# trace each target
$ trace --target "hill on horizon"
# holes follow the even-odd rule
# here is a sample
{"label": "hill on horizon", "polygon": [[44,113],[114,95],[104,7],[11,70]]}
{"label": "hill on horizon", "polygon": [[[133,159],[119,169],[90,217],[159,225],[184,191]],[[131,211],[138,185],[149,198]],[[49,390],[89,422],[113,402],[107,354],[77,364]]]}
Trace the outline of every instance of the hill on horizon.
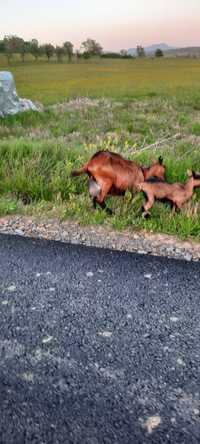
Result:
{"label": "hill on horizon", "polygon": [[[153,54],[157,49],[161,49],[163,51],[175,50],[177,48],[172,47],[165,43],[161,43],[157,44],[154,44],[144,47],[146,54]],[[129,48],[127,52],[128,52],[129,55],[133,55],[131,56],[137,55],[137,52],[136,48]]]}
{"label": "hill on horizon", "polygon": [[165,56],[168,57],[195,57],[199,58],[200,56],[200,46],[195,46],[193,47],[184,47],[180,48],[172,49],[165,51]]}

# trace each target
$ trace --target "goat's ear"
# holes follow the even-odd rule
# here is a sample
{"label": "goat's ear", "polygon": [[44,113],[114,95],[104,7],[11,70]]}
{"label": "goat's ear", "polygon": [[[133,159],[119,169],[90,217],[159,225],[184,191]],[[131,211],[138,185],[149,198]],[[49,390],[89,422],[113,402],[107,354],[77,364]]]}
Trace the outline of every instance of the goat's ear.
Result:
{"label": "goat's ear", "polygon": [[162,156],[159,156],[158,161],[161,166],[163,164],[163,160]]}
{"label": "goat's ear", "polygon": [[193,177],[194,172],[193,171],[188,169],[187,172],[188,177]]}

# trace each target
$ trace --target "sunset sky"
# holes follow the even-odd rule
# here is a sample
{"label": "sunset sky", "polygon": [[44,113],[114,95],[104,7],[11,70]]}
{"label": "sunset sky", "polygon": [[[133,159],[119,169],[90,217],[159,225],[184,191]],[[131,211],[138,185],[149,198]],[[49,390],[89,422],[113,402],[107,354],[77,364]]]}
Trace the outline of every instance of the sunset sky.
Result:
{"label": "sunset sky", "polygon": [[60,45],[63,41],[70,40],[77,49],[83,40],[90,36],[99,42],[105,50],[117,50],[134,47],[138,44],[146,45],[164,42],[174,46],[200,46],[200,0],[92,0],[0,0],[0,38],[8,34],[15,34],[27,40],[37,38],[40,43],[52,42]]}

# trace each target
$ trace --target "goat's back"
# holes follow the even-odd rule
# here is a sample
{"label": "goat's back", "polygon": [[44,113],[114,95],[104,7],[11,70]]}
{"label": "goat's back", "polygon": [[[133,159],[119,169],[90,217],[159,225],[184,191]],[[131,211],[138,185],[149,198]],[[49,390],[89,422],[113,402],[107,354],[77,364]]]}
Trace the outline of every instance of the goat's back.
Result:
{"label": "goat's back", "polygon": [[126,188],[134,186],[136,182],[137,183],[144,180],[144,178],[141,167],[137,163],[123,158],[120,154],[107,151],[99,151],[94,155],[88,163],[87,167],[90,174],[94,176],[110,178],[110,179],[117,188]]}

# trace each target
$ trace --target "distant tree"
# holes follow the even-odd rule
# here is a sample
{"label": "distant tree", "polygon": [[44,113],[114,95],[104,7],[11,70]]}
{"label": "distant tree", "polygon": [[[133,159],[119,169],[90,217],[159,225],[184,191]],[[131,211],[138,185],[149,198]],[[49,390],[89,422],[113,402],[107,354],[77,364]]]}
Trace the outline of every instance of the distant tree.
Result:
{"label": "distant tree", "polygon": [[71,62],[73,54],[73,44],[71,42],[67,41],[65,43],[64,41],[63,47],[66,54],[68,58],[68,61]]}
{"label": "distant tree", "polygon": [[121,58],[121,54],[116,52],[104,52],[106,53],[102,53],[101,56],[103,58],[110,59],[108,58],[115,59],[119,59]]}
{"label": "distant tree", "polygon": [[7,58],[8,63],[10,63],[10,62],[13,57],[13,53],[14,55],[13,49],[12,47],[6,39],[4,41],[4,52]]}
{"label": "distant tree", "polygon": [[0,53],[4,53],[5,51],[5,44],[4,40],[0,40]]}
{"label": "distant tree", "polygon": [[144,48],[140,45],[137,45],[136,52],[137,52],[137,56],[140,58],[145,57],[146,56]]}
{"label": "distant tree", "polygon": [[81,52],[78,50],[75,51],[76,60],[79,61],[81,58]]}
{"label": "distant tree", "polygon": [[30,52],[30,43],[21,39],[21,43],[19,40],[19,53],[21,56],[22,62],[26,61],[25,60],[25,55]]}
{"label": "distant tree", "polygon": [[100,44],[94,40],[93,40],[89,38],[85,41],[83,43],[82,41],[81,48],[83,51],[83,56],[84,54],[90,57],[95,55],[99,56],[101,55],[103,50]]}
{"label": "distant tree", "polygon": [[123,49],[121,51],[120,49],[120,54],[122,57],[126,57],[128,55],[127,50]]}
{"label": "distant tree", "polygon": [[56,46],[55,51],[55,52],[57,59],[58,62],[62,62],[64,54],[65,54],[65,52],[64,48],[60,46]]}
{"label": "distant tree", "polygon": [[46,51],[45,46],[47,45],[41,44],[43,45],[39,45],[39,57],[47,56],[46,55]]}
{"label": "distant tree", "polygon": [[21,49],[23,45],[23,39],[17,36],[13,35],[7,35],[9,36],[5,36],[3,42],[4,40],[5,53],[9,63],[14,54],[19,53],[20,53]]}
{"label": "distant tree", "polygon": [[90,58],[91,56],[89,52],[85,51],[84,51],[82,55],[82,57],[86,60]]}
{"label": "distant tree", "polygon": [[40,49],[39,44],[37,39],[33,39],[29,42],[29,46],[30,52],[35,59],[35,60],[39,60],[38,59],[40,55]]}
{"label": "distant tree", "polygon": [[157,49],[156,49],[155,53],[155,57],[163,57],[164,56],[163,51],[159,48]]}
{"label": "distant tree", "polygon": [[118,54],[119,57],[125,59],[131,59],[134,57],[130,54],[129,54],[127,50],[123,49],[120,51],[120,54]]}
{"label": "distant tree", "polygon": [[55,50],[54,46],[53,45],[49,43],[49,44],[42,45],[42,50],[44,50],[44,52],[47,57],[48,61],[49,61],[51,57],[53,57]]}

